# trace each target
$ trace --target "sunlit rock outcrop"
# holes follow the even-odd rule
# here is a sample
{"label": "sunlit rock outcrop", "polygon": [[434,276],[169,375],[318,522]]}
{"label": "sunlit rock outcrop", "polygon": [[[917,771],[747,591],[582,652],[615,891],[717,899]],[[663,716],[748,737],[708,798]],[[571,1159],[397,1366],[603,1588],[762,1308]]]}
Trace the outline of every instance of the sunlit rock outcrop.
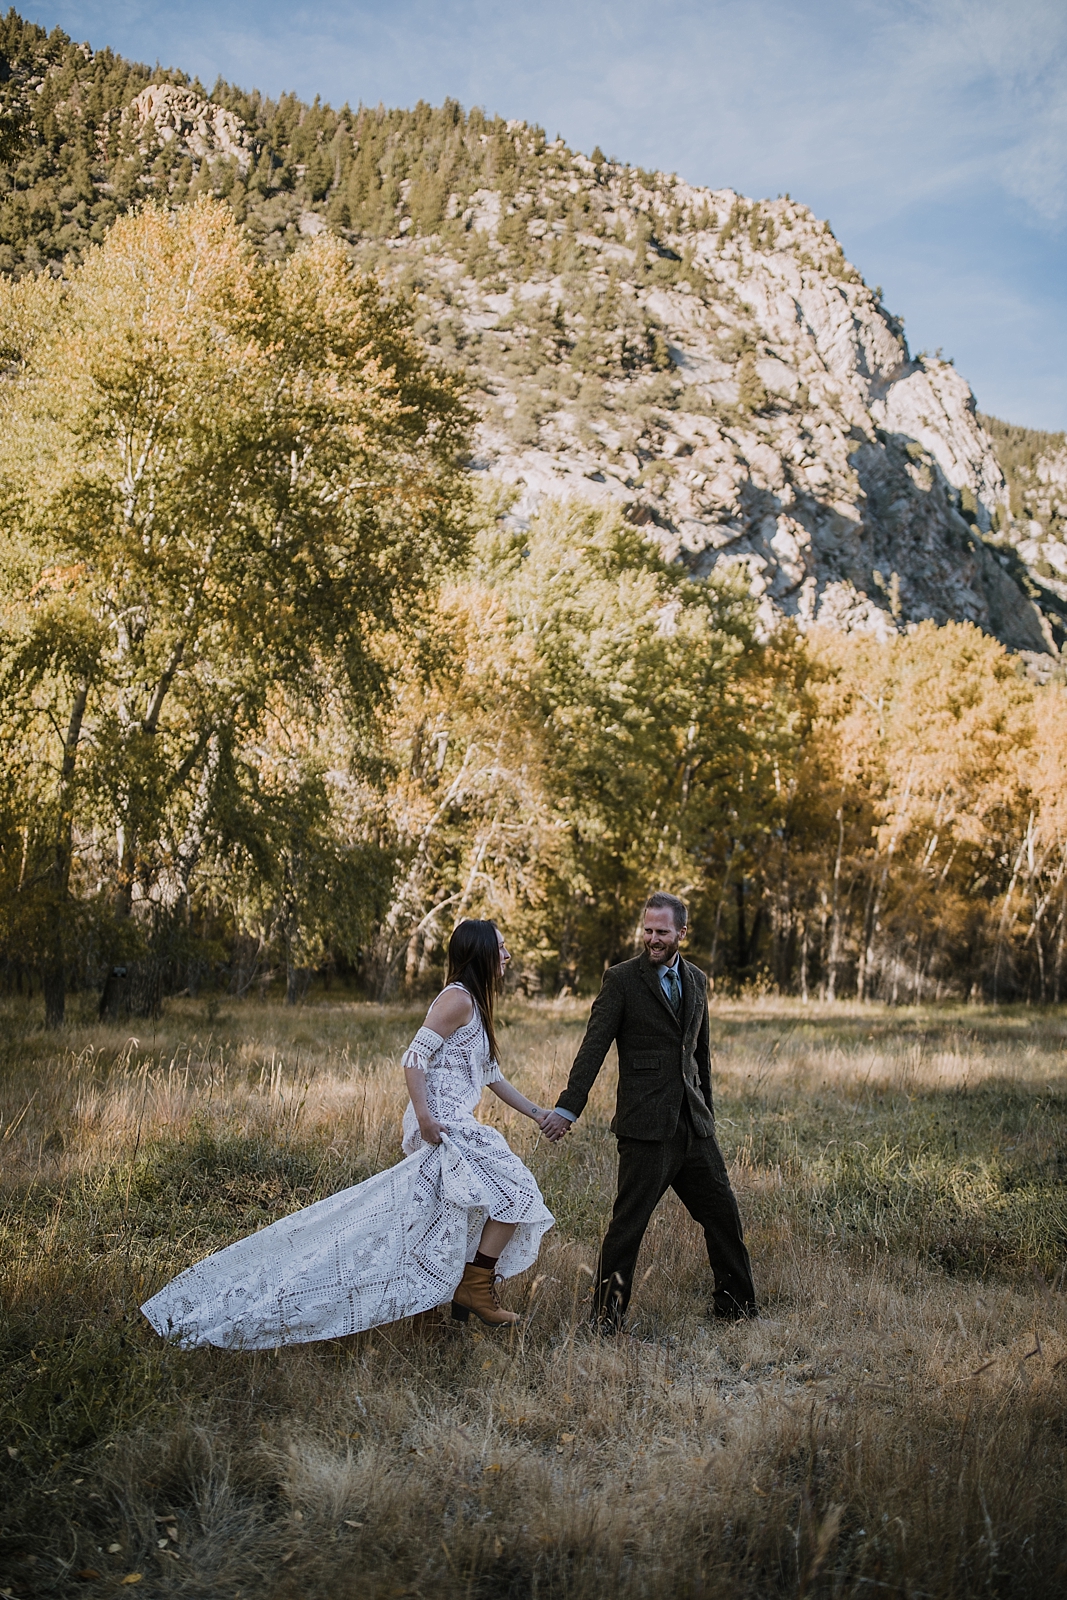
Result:
{"label": "sunlit rock outcrop", "polygon": [[175,143],[180,150],[199,160],[221,157],[235,160],[241,173],[247,173],[253,158],[251,139],[241,120],[232,112],[205,100],[190,90],[165,83],[150,85],[138,94],[123,111],[122,130],[136,140],[143,155],[151,155],[157,147]]}

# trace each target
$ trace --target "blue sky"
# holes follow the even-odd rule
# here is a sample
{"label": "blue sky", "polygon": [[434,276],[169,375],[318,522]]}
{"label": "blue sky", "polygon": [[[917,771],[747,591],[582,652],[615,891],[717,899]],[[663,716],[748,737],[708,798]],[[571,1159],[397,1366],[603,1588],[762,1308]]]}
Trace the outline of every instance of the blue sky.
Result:
{"label": "blue sky", "polygon": [[972,384],[981,408],[1032,427],[1067,428],[1067,3],[1063,0],[618,0],[443,0],[294,4],[191,0],[165,6],[129,0],[32,6],[23,1],[23,15],[139,60],[180,66],[210,86],[216,76],[273,94],[288,89],[337,104],[440,102],[445,96],[537,122],[587,153],[597,143],[610,155],[758,197],[788,192],[831,221],[847,255],[904,319],[912,350],[942,348]]}

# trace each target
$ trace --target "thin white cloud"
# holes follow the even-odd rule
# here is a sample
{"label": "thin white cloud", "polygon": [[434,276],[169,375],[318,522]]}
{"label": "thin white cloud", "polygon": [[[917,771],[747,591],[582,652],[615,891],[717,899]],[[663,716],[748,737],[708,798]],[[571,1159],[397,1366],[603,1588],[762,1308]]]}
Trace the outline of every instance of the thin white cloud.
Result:
{"label": "thin white cloud", "polygon": [[913,89],[911,104],[920,110],[920,126],[939,135],[933,162],[951,182],[954,173],[953,155],[975,174],[1027,202],[1043,219],[1058,219],[1067,211],[1067,6],[1047,0],[967,0],[926,0],[903,7],[886,32],[899,62],[907,64]]}

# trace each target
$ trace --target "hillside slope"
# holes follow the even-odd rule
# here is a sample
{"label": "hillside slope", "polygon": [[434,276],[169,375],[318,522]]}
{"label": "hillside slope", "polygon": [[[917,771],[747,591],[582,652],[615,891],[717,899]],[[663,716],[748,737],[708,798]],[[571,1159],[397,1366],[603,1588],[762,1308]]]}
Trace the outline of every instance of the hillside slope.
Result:
{"label": "hillside slope", "polygon": [[422,337],[468,372],[481,419],[472,469],[506,488],[501,510],[520,525],[547,495],[613,502],[695,572],[739,566],[764,612],[885,633],[926,618],[969,620],[1016,650],[1050,657],[1067,636],[1067,489],[1062,436],[1034,445],[1030,434],[978,416],[969,386],[948,362],[909,354],[902,327],[846,260],[828,224],[788,197],[761,202],[577,153],[532,127],[446,106],[403,112],[273,102],[218,83],[209,98],[202,86],[48,34],[10,13],[0,24],[3,110],[26,130],[20,157],[0,170],[0,270],[55,270],[101,237],[117,213],[149,194],[180,204],[207,190],[227,198],[260,252],[278,258],[324,227],[345,235],[358,259],[413,296]]}

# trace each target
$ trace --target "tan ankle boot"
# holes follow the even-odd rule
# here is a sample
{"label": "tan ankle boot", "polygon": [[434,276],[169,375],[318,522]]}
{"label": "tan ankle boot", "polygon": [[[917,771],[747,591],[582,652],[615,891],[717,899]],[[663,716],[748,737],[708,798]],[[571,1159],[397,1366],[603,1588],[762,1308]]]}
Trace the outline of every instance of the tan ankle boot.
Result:
{"label": "tan ankle boot", "polygon": [[463,1277],[454,1294],[451,1308],[452,1318],[466,1323],[472,1310],[483,1323],[493,1326],[511,1326],[519,1321],[518,1315],[502,1308],[496,1294],[493,1270],[468,1263],[465,1267]]}

